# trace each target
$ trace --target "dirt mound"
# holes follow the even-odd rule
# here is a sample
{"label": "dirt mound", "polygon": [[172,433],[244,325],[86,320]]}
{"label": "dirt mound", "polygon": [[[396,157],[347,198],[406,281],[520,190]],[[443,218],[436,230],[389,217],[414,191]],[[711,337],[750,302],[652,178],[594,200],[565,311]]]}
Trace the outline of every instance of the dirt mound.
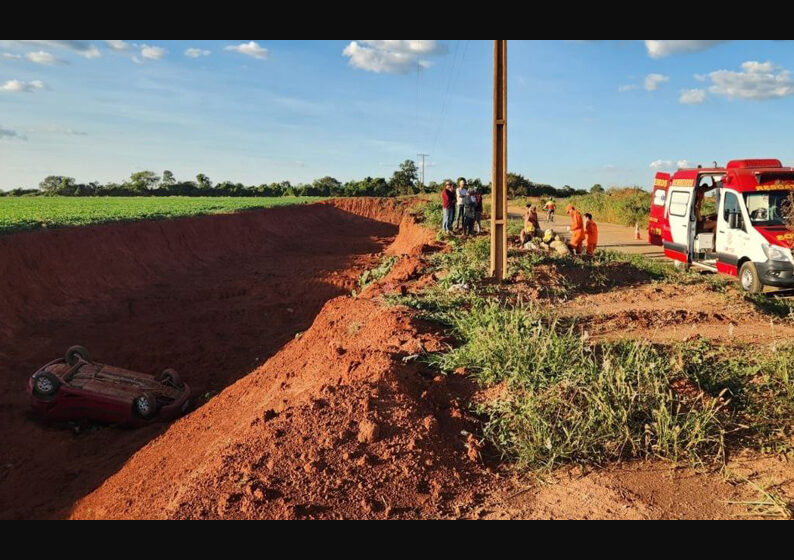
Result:
{"label": "dirt mound", "polygon": [[459,407],[468,389],[465,379],[434,378],[413,359],[423,350],[439,350],[441,342],[429,327],[413,319],[406,309],[385,307],[370,300],[341,297],[328,302],[306,334],[288,344],[268,362],[221,393],[200,410],[173,424],[168,431],[138,452],[127,464],[92,494],[79,502],[71,514],[75,518],[160,518],[433,517],[459,514],[483,499],[482,467],[467,458],[467,438],[460,433],[473,427]]}
{"label": "dirt mound", "polygon": [[61,426],[49,426],[28,417],[29,404],[24,389],[29,375],[45,362],[59,356],[72,343],[87,345],[96,359],[140,371],[157,371],[166,366],[175,367],[202,401],[254,369],[298,333],[307,329],[328,299],[352,292],[361,273],[379,262],[381,253],[396,234],[406,203],[379,199],[332,203],[163,221],[124,223],[17,234],[0,238],[0,421],[3,444],[0,448],[0,518],[60,516],[80,497],[97,487],[138,449],[166,428],[160,424],[136,431],[94,426],[74,436]]}

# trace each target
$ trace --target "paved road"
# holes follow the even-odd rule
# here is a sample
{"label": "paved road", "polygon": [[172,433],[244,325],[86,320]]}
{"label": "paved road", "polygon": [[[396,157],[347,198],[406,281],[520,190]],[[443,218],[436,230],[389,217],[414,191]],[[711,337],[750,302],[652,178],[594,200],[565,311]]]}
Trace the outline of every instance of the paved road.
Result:
{"label": "paved road", "polygon": [[[602,249],[608,249],[621,252],[641,254],[649,258],[658,259],[665,258],[661,247],[649,244],[647,240],[647,229],[641,228],[640,232],[641,240],[634,239],[634,228],[615,224],[598,222],[599,240],[598,247]],[[570,223],[570,218],[563,213],[556,215],[554,224],[548,223],[545,219],[545,212],[540,217],[540,224],[542,229],[552,228],[561,233],[566,233],[566,228]],[[523,208],[516,206],[508,206],[508,214],[511,220],[523,220]]]}

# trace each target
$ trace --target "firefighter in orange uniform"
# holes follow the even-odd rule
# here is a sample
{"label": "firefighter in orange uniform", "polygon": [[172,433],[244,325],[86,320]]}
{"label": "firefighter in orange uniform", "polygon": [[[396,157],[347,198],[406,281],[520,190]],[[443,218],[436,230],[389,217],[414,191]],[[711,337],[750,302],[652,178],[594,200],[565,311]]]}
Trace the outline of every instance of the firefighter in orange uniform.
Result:
{"label": "firefighter in orange uniform", "polygon": [[584,216],[585,243],[586,249],[586,254],[589,256],[593,256],[598,240],[598,229],[596,224],[593,220],[591,213],[585,213]]}
{"label": "firefighter in orange uniform", "polygon": [[583,220],[581,213],[572,205],[568,204],[566,208],[566,212],[571,218],[571,224],[570,228],[571,234],[571,240],[569,244],[571,251],[575,254],[581,253],[582,245],[584,241],[585,234]]}

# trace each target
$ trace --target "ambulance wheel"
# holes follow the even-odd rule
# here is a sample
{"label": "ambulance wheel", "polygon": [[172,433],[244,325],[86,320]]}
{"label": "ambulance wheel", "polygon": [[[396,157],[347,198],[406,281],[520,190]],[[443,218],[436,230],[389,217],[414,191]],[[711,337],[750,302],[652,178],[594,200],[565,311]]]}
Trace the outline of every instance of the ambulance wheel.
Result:
{"label": "ambulance wheel", "polygon": [[78,363],[79,359],[86,361],[90,361],[90,357],[87,349],[81,346],[71,346],[67,351],[65,355],[65,360],[68,365],[72,366]]}
{"label": "ambulance wheel", "polygon": [[760,281],[757,270],[753,262],[747,261],[741,267],[739,273],[739,277],[742,289],[750,293],[761,293],[763,290],[763,286]]}

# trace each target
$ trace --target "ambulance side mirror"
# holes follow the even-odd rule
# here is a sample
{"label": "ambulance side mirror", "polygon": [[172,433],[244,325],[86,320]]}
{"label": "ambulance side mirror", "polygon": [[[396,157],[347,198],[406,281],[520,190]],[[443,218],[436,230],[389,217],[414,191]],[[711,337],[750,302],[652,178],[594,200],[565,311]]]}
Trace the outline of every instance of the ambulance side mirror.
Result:
{"label": "ambulance side mirror", "polygon": [[731,229],[743,229],[742,218],[741,214],[737,211],[729,211],[728,218],[728,224]]}

